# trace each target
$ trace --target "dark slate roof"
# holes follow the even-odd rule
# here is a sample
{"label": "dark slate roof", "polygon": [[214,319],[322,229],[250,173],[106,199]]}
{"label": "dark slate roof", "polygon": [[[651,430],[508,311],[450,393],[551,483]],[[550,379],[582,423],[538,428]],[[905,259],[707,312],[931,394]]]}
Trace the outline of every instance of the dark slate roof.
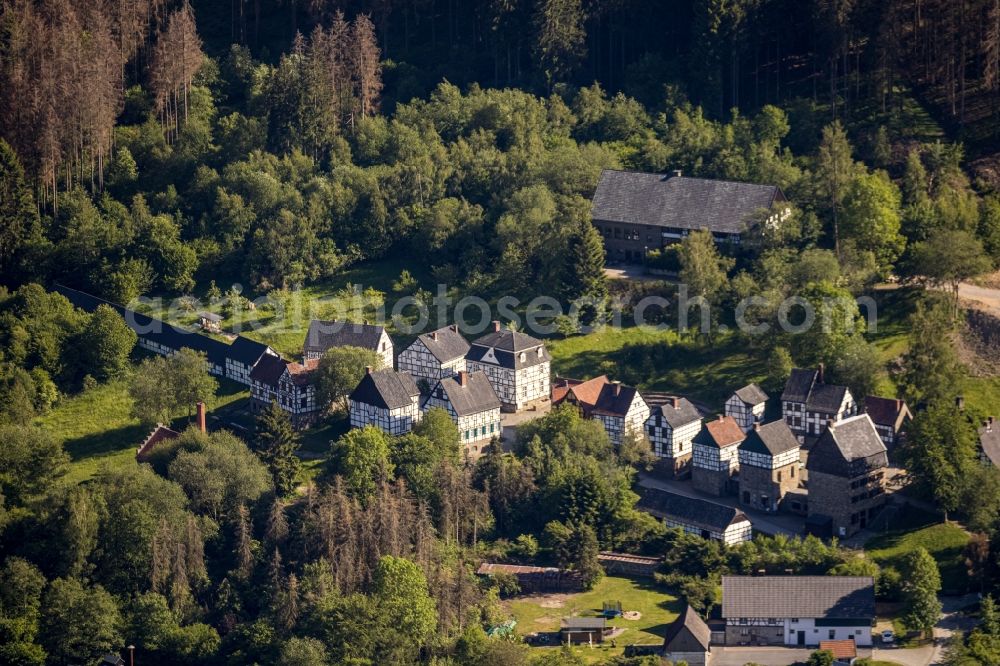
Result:
{"label": "dark slate roof", "polygon": [[995,466],[1000,467],[1000,424],[993,417],[989,417],[989,420],[980,427],[978,431],[980,446],[984,455]]}
{"label": "dark slate roof", "polygon": [[229,357],[247,365],[252,365],[258,361],[263,355],[268,354],[271,350],[267,345],[238,335],[229,348]]}
{"label": "dark slate roof", "polygon": [[848,391],[847,387],[828,384],[821,384],[817,383],[814,386],[806,402],[806,410],[834,414],[838,412]]}
{"label": "dark slate roof", "polygon": [[782,401],[799,402],[805,403],[808,398],[814,384],[818,376],[818,372],[814,370],[794,368],[792,371],[786,383],[781,397]]}
{"label": "dark slate roof", "polygon": [[627,171],[603,170],[593,198],[592,216],[595,220],[630,223],[681,229],[709,229],[715,232],[736,234],[745,231],[748,222],[758,209],[770,209],[774,202],[784,200],[781,190],[775,186]]}
{"label": "dark slate roof", "polygon": [[634,400],[639,393],[637,389],[633,387],[614,382],[610,382],[602,385],[598,399],[593,409],[593,413],[622,417],[626,416]]}
{"label": "dark slate roof", "polygon": [[673,398],[673,404],[669,401],[659,406],[652,410],[652,416],[660,415],[673,428],[678,428],[696,421],[699,421],[702,417],[699,411],[690,401],[685,398]]}
{"label": "dark slate roof", "polygon": [[[471,345],[466,357],[470,361],[482,361],[492,348],[498,364],[502,367],[514,369],[519,369],[533,366],[550,360],[548,353],[541,341],[526,334],[505,329],[494,331],[474,341]],[[524,352],[524,360],[520,359]],[[537,353],[540,348],[541,354]]]}
{"label": "dark slate roof", "polygon": [[419,336],[420,340],[430,353],[440,362],[445,363],[465,356],[469,350],[470,346],[467,340],[461,334],[455,324]]}
{"label": "dark slate roof", "polygon": [[745,434],[733,417],[728,416],[712,421],[706,421],[705,425],[694,438],[693,443],[718,448],[724,448],[740,444],[745,438]]}
{"label": "dark slate roof", "polygon": [[199,317],[208,321],[217,323],[222,321],[223,317],[218,314],[206,311],[199,313]]}
{"label": "dark slate roof", "polygon": [[268,386],[276,386],[281,377],[287,368],[288,362],[278,357],[270,355],[264,355],[252,369],[249,376],[251,380],[259,382]]}
{"label": "dark slate roof", "polygon": [[564,617],[561,621],[561,628],[565,630],[568,629],[604,629],[607,624],[607,619],[602,617],[575,617]]}
{"label": "dark slate roof", "polygon": [[817,440],[810,451],[806,466],[808,470],[852,478],[865,473],[869,470],[884,467],[888,464],[885,446],[868,415],[861,414],[830,425]]}
{"label": "dark slate roof", "polygon": [[800,444],[785,422],[781,419],[770,423],[759,425],[750,430],[740,446],[740,450],[769,455],[773,457],[791,450],[800,448]]}
{"label": "dark slate roof", "polygon": [[73,306],[89,312],[95,311],[99,305],[108,305],[122,316],[127,325],[141,337],[175,350],[187,348],[204,353],[210,362],[223,367],[231,346],[226,343],[170,324],[98,297],[60,285],[55,285],[54,290],[67,298]]}
{"label": "dark slate roof", "polygon": [[466,416],[501,407],[501,403],[487,377],[483,371],[468,373],[462,373],[465,378],[464,386],[460,381],[460,377],[451,377],[440,380],[439,385],[444,391],[452,407],[458,416]]}
{"label": "dark slate roof", "polygon": [[874,578],[861,576],[723,576],[722,617],[728,618],[766,617],[781,618],[842,619],[869,619],[875,616]]}
{"label": "dark slate roof", "polygon": [[390,369],[384,369],[367,373],[350,395],[350,400],[367,404],[386,409],[397,409],[411,404],[413,398],[419,395],[419,389],[410,375],[405,372],[400,372]]}
{"label": "dark slate roof", "polygon": [[735,508],[705,500],[688,497],[660,489],[645,488],[635,507],[659,518],[669,518],[680,523],[689,524],[700,529],[722,532],[732,524],[749,520],[745,514]]}
{"label": "dark slate roof", "polygon": [[767,401],[768,397],[761,387],[754,382],[748,385],[736,390],[735,394],[740,400],[746,404],[753,406]]}
{"label": "dark slate roof", "polygon": [[664,652],[695,652],[708,651],[710,646],[711,630],[702,618],[688,605],[684,610],[667,629],[664,641]]}
{"label": "dark slate roof", "polygon": [[378,351],[378,341],[384,331],[384,327],[369,324],[333,321],[312,320],[306,335],[304,346],[304,353],[324,353],[329,349],[335,347],[351,346]]}

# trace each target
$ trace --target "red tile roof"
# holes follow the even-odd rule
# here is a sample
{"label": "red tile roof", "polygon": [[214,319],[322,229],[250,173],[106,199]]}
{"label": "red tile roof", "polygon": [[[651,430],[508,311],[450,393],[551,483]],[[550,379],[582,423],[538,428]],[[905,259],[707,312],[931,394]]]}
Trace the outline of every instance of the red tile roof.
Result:
{"label": "red tile roof", "polygon": [[857,649],[854,639],[845,639],[843,640],[828,640],[820,642],[819,649],[831,652],[834,658],[840,660],[849,660],[857,657]]}

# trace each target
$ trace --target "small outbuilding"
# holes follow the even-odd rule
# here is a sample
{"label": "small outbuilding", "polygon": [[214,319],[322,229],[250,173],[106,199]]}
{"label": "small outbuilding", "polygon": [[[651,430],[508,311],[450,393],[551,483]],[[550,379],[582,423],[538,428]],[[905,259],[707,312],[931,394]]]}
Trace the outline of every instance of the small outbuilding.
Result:
{"label": "small outbuilding", "polygon": [[711,630],[705,622],[689,605],[667,629],[663,646],[664,658],[674,663],[685,662],[692,666],[705,666],[710,662],[710,648]]}
{"label": "small outbuilding", "polygon": [[204,330],[208,332],[217,333],[221,333],[221,323],[223,319],[220,315],[210,312],[201,312],[199,315],[199,326]]}
{"label": "small outbuilding", "polygon": [[565,644],[600,643],[610,634],[611,630],[605,617],[564,617],[561,622],[560,633],[560,641]]}

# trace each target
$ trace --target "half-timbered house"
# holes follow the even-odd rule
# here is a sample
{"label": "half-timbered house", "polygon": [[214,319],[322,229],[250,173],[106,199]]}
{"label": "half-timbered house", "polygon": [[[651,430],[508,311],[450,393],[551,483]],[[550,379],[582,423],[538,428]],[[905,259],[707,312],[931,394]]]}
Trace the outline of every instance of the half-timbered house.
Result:
{"label": "half-timbered house", "polygon": [[823,431],[831,420],[835,422],[856,415],[858,410],[855,400],[846,387],[824,383],[824,369],[821,364],[817,370],[805,369],[793,369],[787,381],[781,398],[783,419],[796,436],[799,441],[807,449]]}
{"label": "half-timbered house", "polygon": [[701,429],[701,415],[697,408],[686,398],[678,397],[668,397],[665,403],[653,407],[646,422],[646,431],[654,456],[659,459],[658,469],[669,475],[679,476],[686,473],[690,464],[692,453],[692,441]]}
{"label": "half-timbered house", "polygon": [[453,377],[446,377],[438,380],[424,403],[424,410],[435,407],[444,408],[457,426],[465,454],[469,460],[474,460],[480,456],[486,447],[493,439],[501,437],[501,403],[484,372],[469,373],[463,370]]}
{"label": "half-timbered house", "polygon": [[711,630],[705,622],[690,605],[686,605],[684,610],[667,628],[664,640],[663,651],[663,658],[672,663],[685,663],[691,666],[707,666],[710,661],[711,652],[710,648]]}
{"label": "half-timbered house", "polygon": [[775,421],[767,424],[756,424],[739,446],[739,492],[740,502],[747,506],[764,511],[773,512],[779,509],[786,493],[797,488],[801,480],[800,467],[800,443],[784,421]]}
{"label": "half-timbered house", "polygon": [[768,396],[756,383],[752,383],[735,391],[727,400],[725,404],[725,415],[733,417],[744,432],[748,432],[754,424],[763,422]]}
{"label": "half-timbered house", "polygon": [[225,376],[232,380],[245,385],[250,385],[250,373],[264,355],[279,357],[278,353],[269,346],[242,336],[238,336],[230,345],[225,361]]}
{"label": "half-timbered house", "polygon": [[469,351],[470,345],[460,332],[457,325],[452,325],[420,335],[407,347],[398,354],[397,366],[400,371],[409,373],[424,392],[428,392],[441,379],[453,376],[466,369],[466,355]]}
{"label": "half-timbered house", "polygon": [[543,343],[530,335],[502,328],[499,321],[493,321],[491,332],[472,343],[466,357],[466,368],[469,372],[484,371],[501,401],[504,410],[510,412],[518,411],[537,401],[548,400],[550,396],[550,357]]}
{"label": "half-timbered house", "polygon": [[809,522],[814,530],[822,530],[825,536],[849,537],[866,527],[886,503],[885,476],[888,464],[886,447],[867,414],[861,414],[829,425],[811,449],[807,463],[809,492],[808,503]]}
{"label": "half-timbered house", "polygon": [[722,616],[725,621],[725,643],[730,646],[747,645],[778,645],[803,647],[817,647],[821,641],[853,639],[858,646],[872,646],[872,628],[875,617],[875,587],[873,578],[862,576],[722,576]]}
{"label": "half-timbered house", "polygon": [[289,416],[293,427],[299,429],[307,427],[315,422],[322,413],[322,407],[317,400],[314,373],[319,364],[317,360],[307,361],[303,364],[282,359],[265,353],[250,373],[251,408],[256,414],[267,408],[271,403],[276,402]]}
{"label": "half-timbered house", "polygon": [[619,447],[626,436],[643,437],[644,425],[650,414],[650,409],[637,389],[610,380],[604,375],[586,381],[573,379],[559,378],[552,389],[552,402],[553,406],[565,403],[577,406],[585,418],[592,418],[600,422],[612,443]]}
{"label": "half-timbered house", "polygon": [[733,416],[720,416],[717,420],[706,422],[701,430],[692,441],[693,452],[691,469],[693,486],[700,491],[717,496],[722,496],[736,491],[735,476],[739,469],[739,446],[746,436]]}
{"label": "half-timbered house", "polygon": [[732,507],[702,499],[689,497],[665,490],[650,488],[644,488],[636,508],[664,521],[667,527],[680,529],[707,539],[715,539],[727,545],[732,545],[752,539],[753,532],[750,520],[742,511]]}
{"label": "half-timbered house", "polygon": [[409,373],[395,371],[391,369],[373,370],[369,368],[365,375],[348,398],[350,422],[352,428],[374,425],[391,435],[400,435],[409,432],[421,416],[419,403],[420,391]]}
{"label": "half-timbered house", "polygon": [[361,348],[376,352],[382,360],[382,368],[394,368],[394,352],[392,340],[383,326],[339,321],[311,320],[303,346],[303,359],[308,360],[319,359],[331,348],[348,346]]}

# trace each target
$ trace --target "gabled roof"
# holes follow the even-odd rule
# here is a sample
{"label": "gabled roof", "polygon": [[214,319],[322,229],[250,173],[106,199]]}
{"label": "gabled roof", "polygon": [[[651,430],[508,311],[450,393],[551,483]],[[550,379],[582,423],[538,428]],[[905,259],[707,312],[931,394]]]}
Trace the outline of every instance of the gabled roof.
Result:
{"label": "gabled roof", "polygon": [[369,324],[334,321],[311,320],[304,344],[304,351],[308,353],[325,353],[329,348],[348,346],[358,347],[375,351],[379,351],[378,342],[385,331],[384,327]]}
{"label": "gabled roof", "polygon": [[668,519],[709,531],[724,532],[726,528],[735,523],[749,521],[746,515],[736,508],[701,499],[688,497],[667,491],[653,488],[645,488],[635,507],[661,519]]}
{"label": "gabled roof", "polygon": [[766,402],[768,400],[768,396],[758,384],[752,383],[734,391],[735,395],[745,404],[753,406]]}
{"label": "gabled roof", "polygon": [[756,617],[828,619],[869,619],[875,617],[875,603],[874,580],[871,576],[723,576],[722,617],[727,618],[745,618]]}
{"label": "gabled roof", "polygon": [[273,352],[269,346],[242,336],[238,336],[229,347],[229,357],[236,361],[240,362],[247,365],[252,365],[258,361],[262,356]]}
{"label": "gabled roof", "polygon": [[499,327],[498,322],[492,331],[472,342],[473,346],[490,347],[500,350],[511,352],[517,352],[531,350],[543,344],[540,340],[521,332]]}
{"label": "gabled roof", "polygon": [[610,382],[603,386],[597,403],[594,407],[593,413],[611,416],[625,417],[637,397],[642,400],[637,388],[624,385],[618,382]]}
{"label": "gabled roof", "polygon": [[806,410],[832,414],[839,410],[845,398],[849,392],[847,387],[824,383],[822,371],[795,368],[790,374],[781,397],[782,401],[805,403]]}
{"label": "gabled roof", "polygon": [[785,422],[780,420],[765,424],[757,425],[747,433],[746,437],[740,445],[740,450],[768,455],[773,457],[792,450],[800,448],[800,444]]}
{"label": "gabled roof", "polygon": [[816,471],[851,478],[864,473],[868,470],[888,466],[886,448],[868,414],[860,414],[829,425],[810,450],[806,468],[811,471]]}
{"label": "gabled roof", "polygon": [[814,384],[817,379],[819,373],[815,370],[794,368],[791,372],[789,377],[786,383],[781,397],[782,401],[795,402],[806,402]]}
{"label": "gabled roof", "polygon": [[603,617],[582,617],[574,616],[572,617],[564,617],[561,621],[561,628],[565,630],[570,629],[604,629],[607,624],[607,619]]}
{"label": "gabled roof", "polygon": [[824,651],[829,651],[833,656],[835,660],[842,661],[850,661],[857,657],[857,647],[853,638],[848,639],[820,641],[819,650]]}
{"label": "gabled roof", "polygon": [[156,427],[139,446],[136,455],[137,460],[141,462],[145,461],[154,447],[161,442],[175,439],[179,437],[180,433],[162,424],[158,423]]}
{"label": "gabled roof", "polygon": [[685,229],[709,229],[715,232],[736,234],[745,231],[747,224],[758,210],[771,208],[775,201],[783,201],[784,197],[776,186],[628,171],[606,170],[602,171],[592,202],[592,218],[599,221],[633,223],[652,226]]}
{"label": "gabled roof", "polygon": [[667,402],[657,407],[652,410],[652,416],[660,416],[673,428],[678,428],[700,420],[702,417],[699,411],[688,399],[680,397],[668,398]]}
{"label": "gabled roof", "polygon": [[865,413],[867,413],[875,424],[891,428],[895,432],[900,431],[905,423],[912,415],[905,401],[901,399],[895,399],[873,396],[867,396],[864,401]]}
{"label": "gabled roof", "polygon": [[664,652],[695,652],[708,651],[710,648],[711,630],[705,622],[688,604],[682,613],[668,626],[664,641]]}
{"label": "gabled roof", "polygon": [[447,397],[448,401],[458,416],[465,416],[501,408],[501,403],[485,373],[480,371],[469,373],[463,372],[457,377],[450,377],[439,380],[439,385]]}
{"label": "gabled roof", "polygon": [[605,374],[588,380],[582,380],[566,378],[557,378],[551,389],[551,400],[553,405],[561,404],[565,399],[590,409],[597,403],[602,387],[610,381]]}
{"label": "gabled roof", "polygon": [[256,381],[269,386],[276,386],[287,369],[288,362],[276,356],[264,355],[257,363],[251,371],[249,376],[251,380]]}
{"label": "gabled roof", "polygon": [[446,363],[465,356],[471,346],[459,331],[457,325],[450,325],[429,333],[421,334],[418,338],[428,351],[441,363]]}
{"label": "gabled roof", "polygon": [[314,372],[319,367],[319,359],[306,360],[302,363],[294,362],[288,362],[287,368],[293,382],[298,386],[306,386],[310,381]]}
{"label": "gabled roof", "polygon": [[978,430],[980,444],[983,454],[995,466],[1000,467],[1000,424],[991,416]]}
{"label": "gabled roof", "polygon": [[415,397],[419,396],[419,389],[410,375],[405,372],[400,372],[390,369],[384,369],[367,373],[362,379],[349,397],[351,401],[367,404],[386,409],[396,409],[410,405]]}
{"label": "gabled roof", "polygon": [[552,404],[556,405],[565,401],[579,406],[586,415],[598,414],[623,417],[627,415],[630,408],[639,393],[636,388],[610,381],[606,374],[586,381],[567,379],[561,379],[558,384],[552,388]]}
{"label": "gabled roof", "polygon": [[732,416],[726,416],[710,421],[706,421],[703,428],[693,439],[693,443],[718,448],[725,448],[738,445],[745,439],[746,435]]}

